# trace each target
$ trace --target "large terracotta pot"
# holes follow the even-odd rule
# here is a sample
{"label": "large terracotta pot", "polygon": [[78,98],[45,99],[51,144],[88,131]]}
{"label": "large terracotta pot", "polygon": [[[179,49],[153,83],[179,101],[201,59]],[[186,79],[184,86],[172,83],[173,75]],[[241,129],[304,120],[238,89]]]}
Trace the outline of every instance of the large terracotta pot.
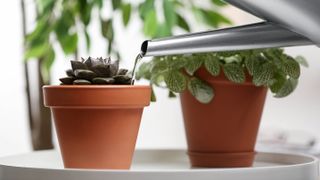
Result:
{"label": "large terracotta pot", "polygon": [[64,86],[43,86],[45,106],[50,107],[52,112],[62,155],[65,168],[82,168],[105,169],[126,169],[130,168],[142,114],[144,107],[149,105],[151,90],[149,86],[111,85],[102,86],[88,85],[82,86],[68,85]]}
{"label": "large terracotta pot", "polygon": [[254,149],[258,130],[267,91],[266,87],[257,87],[252,84],[249,76],[244,84],[239,84],[233,83],[227,80],[223,73],[216,77],[211,76],[203,67],[196,72],[196,76],[204,80],[214,88],[215,96],[213,100],[208,104],[200,104],[187,90],[181,94],[181,101],[187,140],[188,148],[188,153],[192,166],[203,167],[244,167],[251,166],[253,162],[255,153]]}

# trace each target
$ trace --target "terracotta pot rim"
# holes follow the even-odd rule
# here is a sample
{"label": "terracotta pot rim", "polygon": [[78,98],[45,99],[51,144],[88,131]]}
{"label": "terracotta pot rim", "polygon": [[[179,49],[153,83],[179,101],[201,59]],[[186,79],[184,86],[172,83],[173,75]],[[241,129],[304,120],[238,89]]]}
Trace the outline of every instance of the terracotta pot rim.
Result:
{"label": "terracotta pot rim", "polygon": [[143,88],[150,88],[150,85],[47,85],[43,86],[43,89],[99,89],[103,88],[108,89],[112,89],[116,88],[123,89],[132,88],[136,89]]}
{"label": "terracotta pot rim", "polygon": [[53,85],[43,86],[44,99],[44,103],[46,107],[60,108],[109,108],[117,109],[128,108],[141,108],[150,105],[151,87],[147,85]]}

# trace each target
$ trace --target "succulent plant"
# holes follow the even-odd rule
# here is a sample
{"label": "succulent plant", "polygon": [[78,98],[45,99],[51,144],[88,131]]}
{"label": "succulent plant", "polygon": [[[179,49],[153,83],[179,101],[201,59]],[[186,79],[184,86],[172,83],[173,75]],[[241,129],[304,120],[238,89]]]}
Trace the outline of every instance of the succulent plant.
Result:
{"label": "succulent plant", "polygon": [[99,85],[114,84],[132,84],[132,77],[130,73],[129,73],[127,69],[119,69],[119,60],[112,62],[110,58],[94,58],[90,57],[86,59],[81,58],[81,61],[70,60],[72,69],[66,70],[67,77],[60,78],[61,85],[86,85],[95,84]]}

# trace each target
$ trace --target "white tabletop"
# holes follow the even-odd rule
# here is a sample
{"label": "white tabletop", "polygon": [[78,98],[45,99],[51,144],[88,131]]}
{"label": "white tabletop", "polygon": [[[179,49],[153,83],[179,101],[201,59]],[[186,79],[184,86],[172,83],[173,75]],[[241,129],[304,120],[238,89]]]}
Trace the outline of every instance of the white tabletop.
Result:
{"label": "white tabletop", "polygon": [[222,168],[218,169],[212,168],[191,168],[186,154],[184,150],[136,150],[132,166],[130,170],[94,170],[72,169],[64,169],[61,158],[58,152],[54,151],[40,151],[27,154],[0,158],[0,180],[35,180],[39,179],[54,180],[116,180],[182,180],[216,180],[243,180],[318,180],[318,160],[314,157],[302,155],[269,153],[258,153],[253,167],[247,168]]}

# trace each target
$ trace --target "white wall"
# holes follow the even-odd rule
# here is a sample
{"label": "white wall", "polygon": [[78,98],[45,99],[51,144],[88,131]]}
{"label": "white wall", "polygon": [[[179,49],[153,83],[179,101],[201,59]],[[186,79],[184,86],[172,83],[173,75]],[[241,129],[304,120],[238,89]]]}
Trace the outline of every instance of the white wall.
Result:
{"label": "white wall", "polygon": [[[24,94],[23,65],[21,61],[22,57],[22,43],[20,13],[19,1],[0,1],[0,17],[1,27],[0,31],[1,63],[0,78],[1,76],[0,91],[0,156],[5,155],[26,152],[31,150],[30,143],[26,109],[26,102]],[[320,117],[320,98],[319,94],[320,90],[320,50],[315,46],[306,47],[288,48],[287,51],[291,54],[295,55],[299,54],[303,55],[309,60],[310,68],[303,70],[300,83],[298,89],[290,97],[283,99],[274,99],[269,93],[263,117],[261,130],[275,127],[280,129],[297,130],[303,130],[316,135],[320,136],[318,129],[320,126],[319,115]],[[186,147],[180,104],[177,99],[168,99],[166,91],[157,88],[158,102],[145,109],[137,146],[139,148],[182,148]],[[130,23],[129,30],[120,30],[122,23],[117,23],[117,29],[116,33],[120,34],[117,38],[118,46],[121,51],[124,58],[123,65],[130,68],[144,38],[140,33],[140,26],[138,20]],[[69,66],[68,59],[59,54],[53,68],[53,77],[54,83],[58,83],[57,79],[64,74],[64,70]],[[242,24],[257,21],[254,17],[248,16],[233,8],[228,8],[225,13],[233,16],[237,24]],[[103,39],[96,33],[93,36],[94,40],[92,49],[91,56],[103,56],[105,52],[105,47]],[[100,32],[94,27],[96,23],[92,24],[91,32]],[[196,30],[205,30],[200,25]],[[28,1],[28,6],[31,6],[32,1]],[[82,56],[88,56],[85,52]]]}
{"label": "white wall", "polygon": [[19,1],[0,1],[0,20],[1,24],[0,37],[1,66],[0,75],[2,83],[0,83],[0,155],[4,155],[24,152],[30,150],[27,118],[26,107],[26,101],[24,95],[23,66],[21,62],[22,52],[22,40],[21,35],[22,35],[20,19]]}

